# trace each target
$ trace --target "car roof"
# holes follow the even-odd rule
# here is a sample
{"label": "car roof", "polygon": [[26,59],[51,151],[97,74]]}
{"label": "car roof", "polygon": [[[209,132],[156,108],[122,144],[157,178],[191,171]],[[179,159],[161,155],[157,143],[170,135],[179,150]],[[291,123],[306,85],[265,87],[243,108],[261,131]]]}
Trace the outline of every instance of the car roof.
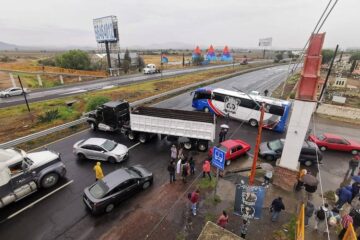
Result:
{"label": "car roof", "polygon": [[82,145],[96,145],[100,146],[101,145],[107,140],[109,139],[99,138],[90,138],[86,140],[85,140]]}
{"label": "car roof", "polygon": [[324,133],[323,135],[327,138],[340,139],[345,139],[342,137],[334,134],[328,133]]}
{"label": "car roof", "polygon": [[110,191],[121,183],[130,179],[132,179],[135,177],[129,173],[127,168],[122,168],[117,170],[116,170],[105,176],[102,180],[108,187]]}
{"label": "car roof", "polygon": [[229,148],[233,147],[237,145],[239,145],[240,141],[239,143],[237,140],[229,139],[231,140],[226,140],[221,143],[221,145],[227,148]]}

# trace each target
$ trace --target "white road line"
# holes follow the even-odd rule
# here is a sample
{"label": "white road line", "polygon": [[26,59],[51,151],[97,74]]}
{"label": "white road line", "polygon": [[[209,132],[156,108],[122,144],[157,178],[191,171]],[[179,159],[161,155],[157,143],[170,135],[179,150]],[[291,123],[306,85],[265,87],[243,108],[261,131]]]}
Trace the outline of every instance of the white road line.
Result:
{"label": "white road line", "polygon": [[139,145],[140,144],[142,143],[139,142],[128,148],[128,150],[129,150]]}
{"label": "white road line", "polygon": [[30,208],[41,201],[55,193],[60,190],[72,183],[73,183],[73,180],[70,181],[56,189],[51,192],[47,194],[41,198],[33,202],[27,206],[20,210],[7,217],[7,221],[8,220],[12,218],[26,210]]}

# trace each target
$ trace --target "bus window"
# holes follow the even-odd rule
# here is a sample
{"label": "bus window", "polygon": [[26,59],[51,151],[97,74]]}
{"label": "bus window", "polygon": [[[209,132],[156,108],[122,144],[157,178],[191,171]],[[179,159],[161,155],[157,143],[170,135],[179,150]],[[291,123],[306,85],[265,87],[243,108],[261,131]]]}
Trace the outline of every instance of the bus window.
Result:
{"label": "bus window", "polygon": [[211,94],[207,92],[195,92],[193,100],[194,98],[194,100],[201,99],[209,99],[211,98]]}
{"label": "bus window", "polygon": [[215,95],[213,96],[213,100],[219,101],[220,102],[224,102],[225,100],[225,95],[220,94],[216,93],[212,95]]}
{"label": "bus window", "polygon": [[284,107],[282,106],[270,105],[269,112],[269,113],[280,116],[283,116],[284,112]]}

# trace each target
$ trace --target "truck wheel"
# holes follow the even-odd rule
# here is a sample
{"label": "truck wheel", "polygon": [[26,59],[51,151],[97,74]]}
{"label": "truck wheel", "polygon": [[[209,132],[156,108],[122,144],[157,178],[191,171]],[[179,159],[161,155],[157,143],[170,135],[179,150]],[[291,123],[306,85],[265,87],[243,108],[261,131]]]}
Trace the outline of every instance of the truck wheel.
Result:
{"label": "truck wheel", "polygon": [[184,148],[187,150],[191,150],[192,148],[192,142],[189,141],[189,142],[184,143]]}
{"label": "truck wheel", "polygon": [[139,140],[142,144],[146,143],[148,139],[148,135],[143,133],[139,135]]}
{"label": "truck wheel", "polygon": [[94,131],[98,130],[97,129],[97,124],[93,122],[90,123],[90,128]]}
{"label": "truck wheel", "polygon": [[136,138],[136,134],[134,132],[130,131],[128,134],[128,139],[132,141],[134,141]]}
{"label": "truck wheel", "polygon": [[253,127],[259,126],[258,125],[258,121],[254,119],[250,119],[249,122],[249,124]]}
{"label": "truck wheel", "polygon": [[205,152],[208,148],[208,143],[204,141],[200,141],[198,144],[198,150],[202,152]]}
{"label": "truck wheel", "polygon": [[49,173],[44,176],[41,180],[41,187],[44,188],[49,188],[57,184],[57,183],[59,179],[59,175],[57,173],[51,172],[53,173]]}
{"label": "truck wheel", "polygon": [[105,209],[106,214],[107,213],[110,213],[114,208],[115,207],[114,204],[110,203],[112,204],[108,204]]}

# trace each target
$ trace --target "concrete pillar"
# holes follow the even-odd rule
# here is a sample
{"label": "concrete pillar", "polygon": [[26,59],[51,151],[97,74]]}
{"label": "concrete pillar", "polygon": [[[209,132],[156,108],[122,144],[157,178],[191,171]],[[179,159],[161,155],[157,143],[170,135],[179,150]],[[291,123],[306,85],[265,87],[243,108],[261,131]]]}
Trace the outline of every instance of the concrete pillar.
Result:
{"label": "concrete pillar", "polygon": [[63,86],[64,85],[63,76],[61,75],[59,76],[60,80],[60,82]]}
{"label": "concrete pillar", "polygon": [[16,85],[13,74],[11,73],[9,73],[10,79],[13,87],[16,87]]}
{"label": "concrete pillar", "polygon": [[82,80],[81,76],[79,76],[79,82],[83,81]]}
{"label": "concrete pillar", "polygon": [[37,74],[37,78],[39,86],[42,87],[43,85],[42,80],[40,74]]}

